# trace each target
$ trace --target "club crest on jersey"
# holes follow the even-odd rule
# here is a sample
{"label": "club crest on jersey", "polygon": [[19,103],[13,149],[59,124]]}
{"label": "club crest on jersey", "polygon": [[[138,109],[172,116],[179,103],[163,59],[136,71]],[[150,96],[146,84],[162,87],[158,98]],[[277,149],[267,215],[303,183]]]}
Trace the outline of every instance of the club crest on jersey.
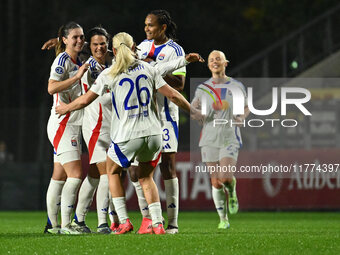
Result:
{"label": "club crest on jersey", "polygon": [[64,73],[64,69],[60,66],[58,66],[57,68],[56,66],[55,72],[58,74],[63,74]]}
{"label": "club crest on jersey", "polygon": [[163,60],[165,58],[165,54],[161,53],[163,54],[160,54],[158,58],[159,60]]}
{"label": "club crest on jersey", "polygon": [[99,75],[99,73],[97,72],[93,72],[92,71],[91,76],[93,79],[97,79],[97,78]]}
{"label": "club crest on jersey", "polygon": [[77,146],[77,140],[73,139],[71,141],[72,146]]}

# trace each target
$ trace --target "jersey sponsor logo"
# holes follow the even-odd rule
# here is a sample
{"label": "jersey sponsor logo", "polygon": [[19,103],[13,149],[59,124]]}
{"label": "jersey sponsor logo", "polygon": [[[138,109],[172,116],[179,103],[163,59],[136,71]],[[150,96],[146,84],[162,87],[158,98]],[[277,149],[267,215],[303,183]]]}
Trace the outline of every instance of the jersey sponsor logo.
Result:
{"label": "jersey sponsor logo", "polygon": [[165,58],[165,54],[161,53],[163,54],[160,54],[158,58],[159,60],[163,60]]}
{"label": "jersey sponsor logo", "polygon": [[58,66],[57,68],[56,66],[55,72],[58,74],[63,74],[64,73],[64,69],[62,67]]}
{"label": "jersey sponsor logo", "polygon": [[71,141],[72,146],[77,146],[77,140],[73,139]]}

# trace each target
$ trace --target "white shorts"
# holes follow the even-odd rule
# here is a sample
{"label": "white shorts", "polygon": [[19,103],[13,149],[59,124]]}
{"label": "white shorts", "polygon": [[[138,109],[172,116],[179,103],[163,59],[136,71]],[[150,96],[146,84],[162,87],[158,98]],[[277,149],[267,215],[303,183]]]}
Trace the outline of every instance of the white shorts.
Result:
{"label": "white shorts", "polygon": [[163,133],[162,138],[163,136],[162,148],[162,152],[167,153],[173,152],[177,152],[178,146],[178,122],[176,121],[170,122],[172,121],[163,121],[162,119],[161,124]]}
{"label": "white shorts", "polygon": [[103,133],[100,131],[92,130],[89,128],[83,125],[82,129],[83,137],[87,146],[89,154],[89,163],[92,164],[98,163],[106,161],[106,153],[110,145],[111,140],[110,138],[110,134],[108,133]]}
{"label": "white shorts", "polygon": [[132,161],[136,158],[140,162],[149,162],[157,165],[157,162],[160,156],[161,148],[161,135],[153,135],[155,136],[150,136],[139,138],[133,139],[129,141],[116,144],[112,142],[107,153],[107,156],[120,166],[126,168],[130,166]]}
{"label": "white shorts", "polygon": [[239,145],[235,144],[231,144],[226,147],[222,148],[211,147],[207,146],[202,147],[201,150],[202,162],[217,162],[226,157],[231,158],[232,158],[236,161],[237,161],[239,150]]}
{"label": "white shorts", "polygon": [[63,153],[59,155],[54,154],[54,162],[57,163],[57,162],[62,164],[60,165],[63,165],[69,162],[74,162],[72,161],[80,160],[81,158],[80,151],[69,151],[64,153]]}
{"label": "white shorts", "polygon": [[58,156],[54,158],[55,162],[60,162],[62,165],[71,161],[80,160],[81,150],[81,142],[80,137],[81,131],[80,133],[81,128],[80,126],[72,125],[65,125],[62,121],[60,124],[55,122],[50,118],[48,122],[47,129],[48,137],[54,149],[54,155]]}

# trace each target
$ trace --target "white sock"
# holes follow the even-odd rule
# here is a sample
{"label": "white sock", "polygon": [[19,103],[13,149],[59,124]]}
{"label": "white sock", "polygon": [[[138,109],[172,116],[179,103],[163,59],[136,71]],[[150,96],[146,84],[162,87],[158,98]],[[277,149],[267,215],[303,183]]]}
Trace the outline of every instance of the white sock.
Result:
{"label": "white sock", "polygon": [[119,219],[112,201],[112,197],[110,191],[109,192],[109,217],[112,225],[112,223],[118,223],[119,225]]}
{"label": "white sock", "polygon": [[62,190],[61,199],[61,211],[62,227],[64,227],[70,223],[71,221],[71,214],[72,214],[76,198],[77,192],[81,183],[81,179],[75,178],[67,178],[67,179]]}
{"label": "white sock", "polygon": [[76,209],[76,213],[75,217],[79,223],[85,221],[85,218],[88,211],[92,203],[95,191],[98,185],[99,181],[99,179],[93,178],[89,176],[87,176],[84,180],[79,191],[78,199],[78,203]]}
{"label": "white sock", "polygon": [[135,182],[132,182],[132,183],[135,188],[136,194],[137,194],[138,202],[141,213],[144,219],[145,218],[151,218],[149,211],[148,205],[144,195],[142,187],[139,182],[139,181]]}
{"label": "white sock", "polygon": [[52,227],[56,227],[58,224],[58,214],[60,207],[61,198],[61,194],[65,181],[54,180],[52,179],[51,178],[50,183],[47,192],[46,197],[47,213],[49,222],[51,223]]}
{"label": "white sock", "polygon": [[168,180],[164,180],[165,189],[166,197],[167,212],[168,218],[168,225],[171,225],[175,227],[179,227],[177,222],[178,218],[179,202],[179,188],[178,179],[176,176],[176,178]]}
{"label": "white sock", "polygon": [[162,214],[161,203],[159,202],[155,202],[149,205],[149,211],[152,219],[152,223],[155,228],[157,223],[162,223]]}
{"label": "white sock", "polygon": [[112,198],[112,201],[117,214],[120,222],[122,224],[124,224],[129,217],[128,216],[126,204],[125,197],[115,197],[117,198]]}
{"label": "white sock", "polygon": [[226,220],[228,219],[227,214],[227,210],[226,195],[223,187],[219,189],[216,188],[212,186],[212,194],[214,203],[218,214],[220,218],[220,220]]}
{"label": "white sock", "polygon": [[100,179],[97,191],[96,198],[96,202],[98,221],[98,227],[102,224],[107,223],[107,218],[109,207],[109,198],[110,200],[109,191],[109,187],[108,178],[107,174],[100,175]]}

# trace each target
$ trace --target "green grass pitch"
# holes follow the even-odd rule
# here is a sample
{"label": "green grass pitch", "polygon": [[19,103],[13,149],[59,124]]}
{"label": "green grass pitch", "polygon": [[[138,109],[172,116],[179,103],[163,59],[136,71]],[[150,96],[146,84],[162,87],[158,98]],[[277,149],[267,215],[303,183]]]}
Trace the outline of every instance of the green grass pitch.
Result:
{"label": "green grass pitch", "polygon": [[[78,236],[67,236],[42,234],[46,217],[44,212],[0,212],[0,254],[131,254],[237,254],[340,254],[340,213],[332,212],[242,212],[230,217],[231,228],[227,230],[217,230],[218,217],[216,212],[180,212],[180,233],[176,235],[167,235],[161,236],[128,234],[119,236],[94,234]],[[136,230],[140,226],[141,220],[140,213],[129,213]],[[94,231],[96,227],[96,214],[92,211],[87,218],[87,223]]]}

